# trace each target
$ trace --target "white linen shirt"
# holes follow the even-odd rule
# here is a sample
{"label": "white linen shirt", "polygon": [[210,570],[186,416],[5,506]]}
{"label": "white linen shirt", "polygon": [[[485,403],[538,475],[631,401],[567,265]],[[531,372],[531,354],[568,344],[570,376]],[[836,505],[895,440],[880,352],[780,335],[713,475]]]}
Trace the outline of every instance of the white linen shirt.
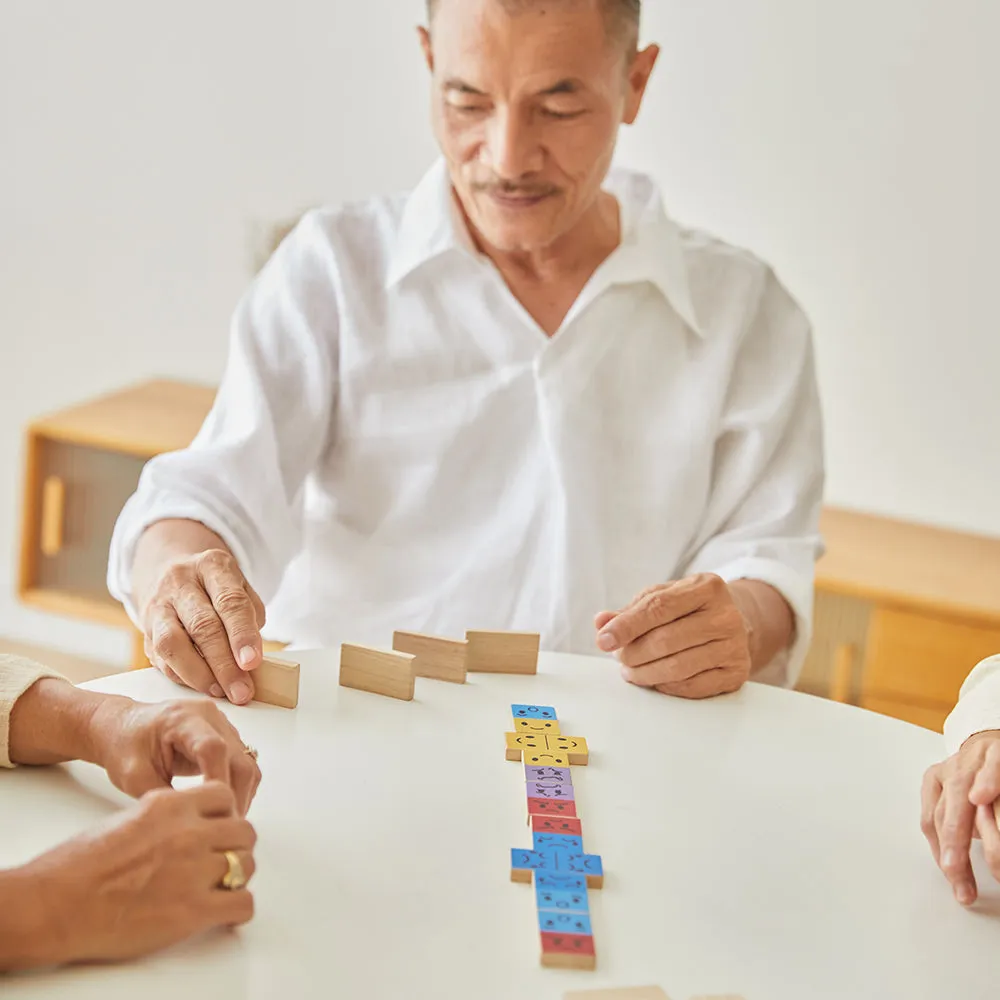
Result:
{"label": "white linen shirt", "polygon": [[793,681],[808,643],[823,475],[821,423],[809,323],[769,268],[751,255],[672,223],[650,178],[615,169],[605,184],[621,204],[622,244],[594,274],[555,336],[548,338],[515,298],[489,259],[476,252],[453,195],[445,165],[440,161],[410,195],[308,213],[262,271],[234,315],[229,362],[214,408],[190,448],[151,460],[115,528],[108,585],[132,616],[130,569],[137,540],[148,525],[166,517],[196,519],[224,538],[268,608],[267,635],[304,647],[355,641],[387,646],[395,628],[461,637],[467,628],[540,631],[544,649],[595,653],[594,614],[622,607],[644,587],[704,571],[765,581],[782,592],[798,616],[797,648],[770,667],[769,681]]}
{"label": "white linen shirt", "polygon": [[946,721],[944,728],[945,743],[949,755],[956,753],[970,737],[980,732],[1000,730],[1000,654],[982,661],[970,674],[962,686],[959,702]]}

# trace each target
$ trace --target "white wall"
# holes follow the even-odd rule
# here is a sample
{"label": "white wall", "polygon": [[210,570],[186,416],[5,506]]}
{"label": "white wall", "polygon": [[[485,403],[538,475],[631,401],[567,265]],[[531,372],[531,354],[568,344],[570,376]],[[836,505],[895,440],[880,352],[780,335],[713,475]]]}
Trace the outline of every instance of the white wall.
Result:
{"label": "white wall", "polygon": [[[351,199],[412,184],[434,153],[426,125],[424,76],[412,30],[421,13],[421,0],[286,0],[282,3],[187,0],[157,6],[122,0],[1,0],[0,11],[0,563],[0,632],[98,655],[124,657],[125,641],[115,632],[64,623],[20,609],[11,597],[19,502],[21,428],[32,416],[154,374],[217,380],[223,366],[228,317],[247,280],[255,229],[318,201]],[[993,301],[1000,255],[990,243],[1000,230],[999,68],[985,48],[1000,32],[1000,4],[986,0],[647,0],[647,35],[664,43],[664,57],[643,120],[625,139],[622,158],[650,169],[663,181],[676,216],[754,248],[773,261],[815,319],[828,426],[831,501],[1000,535],[1000,462],[995,443],[1000,424],[1000,338]]]}

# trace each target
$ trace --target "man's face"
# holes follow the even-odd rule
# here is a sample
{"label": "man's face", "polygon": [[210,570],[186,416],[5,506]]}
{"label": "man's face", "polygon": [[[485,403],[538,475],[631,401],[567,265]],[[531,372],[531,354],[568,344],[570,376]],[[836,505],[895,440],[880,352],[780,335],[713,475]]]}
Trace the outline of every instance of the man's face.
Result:
{"label": "man's face", "polygon": [[452,182],[468,218],[483,239],[499,251],[540,251],[571,230],[595,201],[611,163],[620,124],[634,121],[657,53],[651,49],[636,56],[621,40],[611,37],[600,4],[594,0],[557,0],[539,3],[513,15],[498,0],[440,0],[430,36],[423,34],[424,47],[433,75],[433,111],[435,132],[449,166]]}

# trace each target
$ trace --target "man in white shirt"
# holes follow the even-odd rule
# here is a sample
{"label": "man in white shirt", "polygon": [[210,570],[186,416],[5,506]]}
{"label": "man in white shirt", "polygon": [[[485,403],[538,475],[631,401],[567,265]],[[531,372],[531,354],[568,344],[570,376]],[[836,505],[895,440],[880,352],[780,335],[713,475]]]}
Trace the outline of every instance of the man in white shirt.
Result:
{"label": "man in white shirt", "polygon": [[936,861],[952,885],[957,901],[969,907],[977,900],[978,890],[970,859],[971,842],[975,836],[982,840],[985,858],[994,877],[1000,880],[1000,723],[1000,659],[1000,654],[981,662],[963,684],[959,702],[945,724],[945,741],[950,757],[929,769],[924,778],[922,793],[922,827]]}
{"label": "man in white shirt", "polygon": [[395,627],[461,636],[466,628],[538,631],[547,650],[616,652],[627,681],[687,698],[735,691],[749,678],[792,684],[808,643],[823,474],[820,415],[808,321],[768,267],[751,255],[671,222],[650,179],[610,168],[619,126],[634,122],[659,50],[638,48],[639,0],[435,0],[421,39],[433,79],[434,126],[444,157],[409,196],[309,213],[268,264],[236,312],[228,367],[213,411],[190,449],[151,461],[115,528],[108,586],[145,631],[151,661],[176,681],[240,704],[250,699],[267,604],[269,635],[300,645],[327,645],[343,639],[384,644]]}

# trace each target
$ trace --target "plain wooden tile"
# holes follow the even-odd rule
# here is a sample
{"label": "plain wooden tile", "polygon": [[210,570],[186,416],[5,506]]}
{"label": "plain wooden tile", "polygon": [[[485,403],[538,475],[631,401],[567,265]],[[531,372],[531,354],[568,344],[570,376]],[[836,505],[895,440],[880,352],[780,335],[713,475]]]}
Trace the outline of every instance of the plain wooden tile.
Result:
{"label": "plain wooden tile", "polygon": [[394,633],[393,650],[416,656],[414,667],[415,676],[462,684],[466,682],[467,671],[466,666],[468,644],[466,640],[445,639],[411,632],[398,631]]}
{"label": "plain wooden tile", "polygon": [[376,650],[344,643],[341,650],[340,685],[406,701],[412,701],[414,696],[414,655],[405,653]]}
{"label": "plain wooden tile", "polygon": [[291,661],[265,657],[261,664],[252,674],[255,690],[254,701],[287,709],[295,709],[298,703],[300,664]]}
{"label": "plain wooden tile", "polygon": [[540,643],[540,635],[533,633],[469,631],[465,635],[468,642],[467,672],[514,674],[532,675],[537,673],[537,666]]}

